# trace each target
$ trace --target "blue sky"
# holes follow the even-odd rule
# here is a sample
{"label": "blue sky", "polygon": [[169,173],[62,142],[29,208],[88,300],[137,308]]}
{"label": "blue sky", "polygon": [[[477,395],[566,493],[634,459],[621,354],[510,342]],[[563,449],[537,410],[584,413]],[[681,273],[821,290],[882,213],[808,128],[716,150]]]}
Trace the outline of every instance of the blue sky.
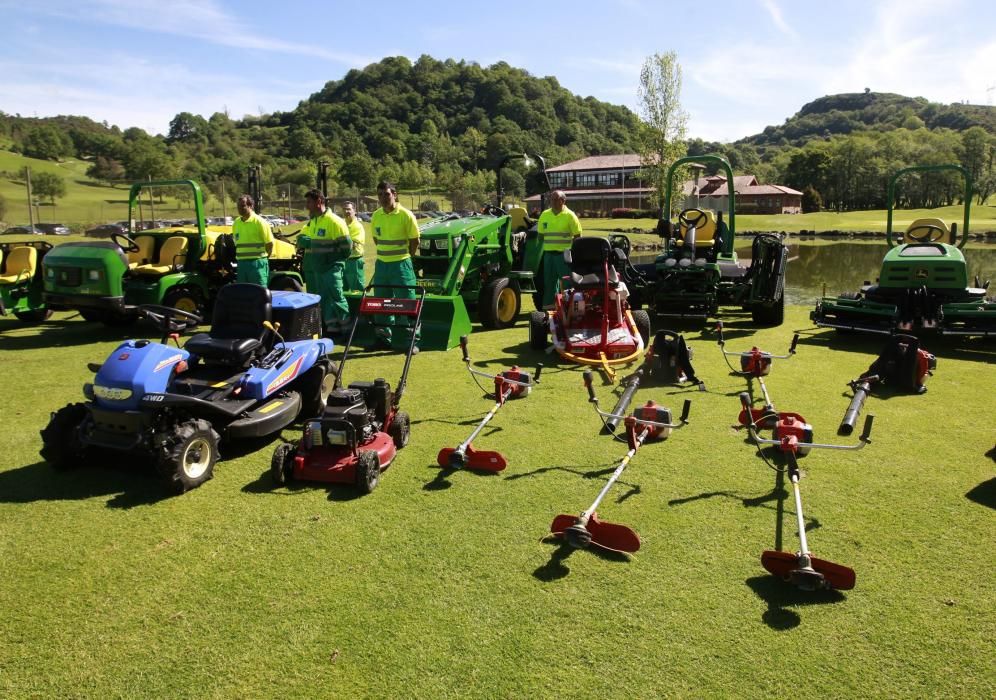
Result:
{"label": "blue sky", "polygon": [[784,121],[808,101],[829,93],[871,90],[918,96],[945,103],[996,104],[996,3],[973,0],[905,0],[813,2],[781,0],[670,2],[645,0],[461,2],[238,2],[227,0],[0,0],[0,111],[31,116],[76,114],[163,134],[177,111],[207,115],[227,109],[232,117],[288,109],[346,71],[394,55],[464,59],[486,65],[502,60],[538,76],[554,75],[570,91],[636,109],[639,72],[644,58],[655,52],[676,51],[683,71],[682,103],[689,115],[689,137],[732,141]]}

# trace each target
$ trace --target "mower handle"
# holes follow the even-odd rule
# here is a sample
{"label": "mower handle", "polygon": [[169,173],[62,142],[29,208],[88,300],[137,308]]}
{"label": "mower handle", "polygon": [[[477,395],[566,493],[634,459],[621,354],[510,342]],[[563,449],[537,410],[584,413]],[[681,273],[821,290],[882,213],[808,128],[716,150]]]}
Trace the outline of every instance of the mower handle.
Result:
{"label": "mower handle", "polygon": [[468,335],[462,335],[459,340],[460,347],[462,352],[463,361],[466,363],[470,363],[470,359],[468,349]]}
{"label": "mower handle", "polygon": [[595,394],[593,383],[593,374],[591,370],[585,370],[583,373],[584,384],[588,392],[589,398],[589,402],[597,404],[598,400]]}
{"label": "mower handle", "polygon": [[718,344],[721,348],[725,345],[725,341],[723,333],[723,323],[720,319],[717,323],[716,329],[718,333]]}

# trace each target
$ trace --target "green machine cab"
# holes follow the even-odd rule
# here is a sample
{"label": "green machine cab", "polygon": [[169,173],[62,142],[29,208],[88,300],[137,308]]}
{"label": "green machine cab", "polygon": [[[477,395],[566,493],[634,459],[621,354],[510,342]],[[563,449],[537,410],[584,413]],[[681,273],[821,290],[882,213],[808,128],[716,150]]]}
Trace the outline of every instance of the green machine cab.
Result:
{"label": "green machine cab", "polygon": [[[820,299],[810,315],[816,325],[851,332],[890,334],[894,332],[936,332],[947,335],[986,336],[996,335],[996,301],[986,296],[989,282],[982,283],[977,277],[970,288],[966,259],[962,250],[967,240],[973,191],[970,175],[958,164],[914,166],[900,170],[888,181],[887,250],[877,283],[866,282],[859,291]],[[960,235],[956,224],[949,225],[939,218],[919,218],[910,223],[902,233],[894,234],[893,223],[896,183],[902,177],[913,173],[955,171],[961,174],[965,182],[963,217]]]}
{"label": "green machine cab", "polygon": [[[705,318],[718,316],[721,306],[736,306],[751,314],[754,324],[780,325],[784,317],[784,285],[788,251],[779,235],[763,234],[754,237],[749,266],[739,261],[735,249],[735,198],[732,167],[721,155],[708,154],[682,158],[673,163],[668,172],[664,216],[658,223],[658,232],[664,243],[664,249],[654,262],[634,266],[639,275],[628,279],[634,306],[646,306],[657,316],[683,318]],[[672,223],[670,217],[675,175],[683,165],[706,162],[717,164],[726,173],[728,186],[728,207],[725,221],[723,213],[696,207],[683,209]]]}
{"label": "green machine cab", "polygon": [[40,323],[52,315],[43,298],[42,261],[53,247],[50,243],[44,241],[0,242],[0,315],[6,316],[9,311],[20,321],[26,324]]}

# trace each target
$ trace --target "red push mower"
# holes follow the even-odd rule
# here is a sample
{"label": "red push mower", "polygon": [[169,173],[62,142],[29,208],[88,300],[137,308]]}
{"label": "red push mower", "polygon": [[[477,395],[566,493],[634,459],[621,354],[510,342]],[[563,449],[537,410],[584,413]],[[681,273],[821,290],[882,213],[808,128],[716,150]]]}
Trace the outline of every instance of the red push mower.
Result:
{"label": "red push mower", "polygon": [[334,385],[326,401],[323,413],[305,423],[301,440],[297,445],[283,443],[275,449],[271,462],[271,474],[275,483],[282,484],[296,480],[355,484],[362,493],[370,493],[378,484],[381,472],[389,466],[399,450],[407,446],[410,435],[410,416],[399,408],[415,346],[415,337],[412,333],[400,379],[394,392],[386,380],[378,378],[371,382],[353,382],[346,388],[341,387],[343,372],[360,315],[383,314],[408,315],[415,317],[415,328],[420,321],[425,294],[424,289],[416,287],[420,295],[417,299],[398,299],[367,297],[364,290],[337,372]]}
{"label": "red push mower", "polygon": [[596,509],[605,496],[620,477],[636,453],[647,440],[665,440],[673,430],[687,424],[691,401],[685,400],[679,422],[673,424],[671,411],[651,401],[635,410],[633,414],[625,417],[601,411],[594,390],[591,371],[587,369],[584,373],[584,382],[589,395],[589,401],[603,420],[624,418],[627,436],[626,441],[630,449],[615,470],[590,507],[579,515],[559,514],[552,523],[550,530],[553,535],[564,540],[574,549],[585,549],[592,545],[609,551],[631,553],[638,551],[641,544],[639,536],[635,531],[624,525],[598,520]]}
{"label": "red push mower", "polygon": [[552,337],[552,346],[560,356],[572,362],[599,367],[612,381],[615,377],[615,366],[628,364],[640,358],[650,337],[650,318],[646,311],[631,309],[628,300],[629,292],[615,265],[625,261],[625,254],[619,249],[613,250],[606,239],[591,237],[578,237],[565,254],[571,269],[571,276],[562,278],[553,311],[534,311],[530,317],[529,342],[532,349],[547,349],[547,333]]}
{"label": "red push mower", "polygon": [[507,459],[500,452],[473,449],[472,442],[508,400],[528,396],[534,384],[539,384],[543,364],[537,364],[535,375],[531,377],[528,373],[515,366],[508,370],[494,375],[482,372],[471,367],[471,361],[468,350],[468,336],[461,336],[460,343],[464,364],[482,391],[487,391],[478,380],[478,376],[493,380],[496,403],[468,438],[456,448],[444,448],[436,455],[439,466],[448,468],[495,472],[504,470],[507,466]]}

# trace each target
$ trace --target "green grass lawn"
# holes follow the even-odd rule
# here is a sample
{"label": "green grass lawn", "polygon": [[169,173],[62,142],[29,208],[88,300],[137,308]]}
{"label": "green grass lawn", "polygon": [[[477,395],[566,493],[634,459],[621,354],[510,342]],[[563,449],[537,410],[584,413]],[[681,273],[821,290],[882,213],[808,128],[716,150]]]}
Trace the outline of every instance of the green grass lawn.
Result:
{"label": "green grass lawn", "polygon": [[[51,411],[80,398],[88,361],[101,361],[127,334],[154,335],[142,326],[118,334],[59,314],[36,329],[0,318],[0,361],[6,372],[0,484],[0,697],[19,697],[787,697],[993,697],[992,639],[996,638],[993,517],[996,498],[994,463],[983,454],[993,447],[995,345],[974,340],[927,343],[940,359],[926,395],[868,399],[865,411],[877,415],[872,445],[857,452],[816,451],[803,459],[805,519],[814,553],[857,570],[857,589],[843,594],[801,593],[766,575],[758,556],[781,540],[785,549],[797,547],[793,499],[733,426],[745,380],[730,376],[711,332],[687,331],[707,393],[674,387],[642,388],[636,396],[679,409],[683,398],[692,398],[691,424],[663,443],[644,446],[599,510],[602,518],[639,531],[644,546],[633,560],[564,550],[541,540],[555,514],[579,512],[590,504],[627,447],[600,435],[577,368],[528,349],[526,327],[472,334],[470,351],[477,366],[488,371],[545,362],[542,384],[527,398],[506,405],[475,444],[504,452],[511,466],[498,476],[442,471],[434,466],[438,449],[459,444],[491,406],[464,371],[458,351],[420,353],[413,361],[405,407],[413,416],[412,440],[370,496],[358,497],[351,488],[316,484],[272,488],[267,469],[276,440],[225,447],[213,481],[183,496],[166,498],[148,464],[120,458],[61,474],[38,460],[39,434]],[[766,384],[777,408],[800,412],[815,426],[817,441],[830,442],[847,403],[845,382],[868,367],[881,341],[812,330],[806,308],[791,307],[783,327],[754,332],[731,320],[727,348],[786,351],[793,329],[804,329],[796,358],[776,362]],[[399,376],[398,355],[360,355],[346,367],[346,380]],[[597,386],[604,408],[614,405],[610,387]]]}

